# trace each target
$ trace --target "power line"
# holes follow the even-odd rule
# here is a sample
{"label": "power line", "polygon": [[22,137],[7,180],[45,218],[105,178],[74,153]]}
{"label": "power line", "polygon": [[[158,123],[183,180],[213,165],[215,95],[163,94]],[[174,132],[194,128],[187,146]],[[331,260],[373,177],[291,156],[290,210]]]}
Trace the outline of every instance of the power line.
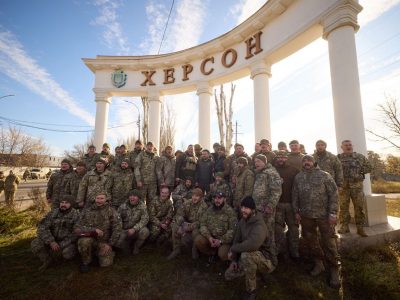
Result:
{"label": "power line", "polygon": [[162,45],[165,35],[168,25],[172,11],[174,4],[174,0],[172,0],[172,2],[168,16],[165,28],[164,29],[164,30],[160,44],[157,54],[159,54],[161,49]]}

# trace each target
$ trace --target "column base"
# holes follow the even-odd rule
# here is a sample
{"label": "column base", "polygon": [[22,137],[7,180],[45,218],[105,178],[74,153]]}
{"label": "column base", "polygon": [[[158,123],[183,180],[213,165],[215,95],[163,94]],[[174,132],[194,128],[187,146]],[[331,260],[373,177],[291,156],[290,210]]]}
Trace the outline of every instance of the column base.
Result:
{"label": "column base", "polygon": [[[386,208],[386,200],[384,195],[376,194],[373,194],[365,197],[366,200],[364,209],[366,218],[365,225],[369,227],[380,224],[384,224],[388,223]],[[350,201],[350,207],[349,207],[351,218],[351,223],[355,223],[354,220],[354,209],[352,204]]]}

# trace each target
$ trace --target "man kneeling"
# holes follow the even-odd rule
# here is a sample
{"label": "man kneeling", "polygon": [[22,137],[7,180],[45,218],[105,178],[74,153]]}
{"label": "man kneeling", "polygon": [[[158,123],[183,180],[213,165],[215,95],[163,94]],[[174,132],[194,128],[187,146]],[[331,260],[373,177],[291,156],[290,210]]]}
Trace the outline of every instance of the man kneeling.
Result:
{"label": "man kneeling", "polygon": [[234,237],[233,244],[228,254],[228,258],[232,261],[225,273],[226,280],[231,280],[238,277],[245,276],[246,286],[246,295],[244,299],[255,299],[256,293],[256,274],[258,270],[262,274],[271,273],[275,268],[270,259],[265,256],[263,252],[263,245],[266,240],[267,234],[267,228],[265,224],[261,213],[256,211],[255,203],[252,197],[245,197],[241,203],[241,213],[242,217],[240,221]]}
{"label": "man kneeling", "polygon": [[61,253],[64,259],[72,259],[76,254],[76,237],[73,233],[73,228],[79,217],[79,212],[70,206],[75,202],[73,196],[65,195],[60,200],[59,207],[52,210],[48,213],[44,219],[40,221],[37,232],[38,232],[38,237],[32,241],[31,246],[32,251],[43,263],[39,269],[41,271],[47,268],[51,262],[54,255]]}
{"label": "man kneeling", "polygon": [[81,256],[82,262],[79,270],[84,273],[89,271],[89,265],[92,260],[92,251],[97,250],[96,254],[98,257],[100,266],[103,267],[109,266],[113,264],[113,259],[115,254],[112,250],[112,246],[116,244],[121,233],[122,227],[121,221],[116,211],[107,201],[105,192],[101,192],[96,195],[94,203],[85,209],[83,211],[80,219],[74,228],[75,233],[80,237],[78,241],[78,250]]}
{"label": "man kneeling", "polygon": [[[121,218],[123,231],[120,237],[117,247],[122,249],[125,254],[129,254],[131,252],[135,255],[139,253],[139,250],[149,235],[149,231],[146,226],[149,221],[149,216],[147,210],[146,204],[141,200],[142,196],[141,192],[137,190],[133,190],[129,192],[129,199],[118,208],[118,213]],[[131,250],[133,243],[133,251]]]}

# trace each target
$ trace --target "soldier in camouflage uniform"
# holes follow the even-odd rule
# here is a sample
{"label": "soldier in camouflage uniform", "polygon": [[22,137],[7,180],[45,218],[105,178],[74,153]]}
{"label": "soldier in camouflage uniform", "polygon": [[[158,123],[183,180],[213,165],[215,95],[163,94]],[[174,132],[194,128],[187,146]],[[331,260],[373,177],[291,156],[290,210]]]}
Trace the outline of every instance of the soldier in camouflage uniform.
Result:
{"label": "soldier in camouflage uniform", "polygon": [[134,175],[132,171],[129,167],[129,159],[125,158],[120,164],[120,166],[112,172],[110,179],[111,183],[110,182],[111,188],[111,202],[112,206],[116,209],[123,203],[125,202],[128,197],[129,191],[133,189],[133,181]]}
{"label": "soldier in camouflage uniform", "polygon": [[89,265],[92,260],[92,255],[95,250],[97,258],[98,256],[100,267],[106,267],[112,265],[115,254],[112,249],[112,246],[116,246],[122,231],[122,225],[120,217],[107,200],[105,192],[97,192],[94,203],[82,211],[80,219],[74,226],[74,232],[79,236],[78,245],[78,249],[82,262],[80,266],[80,270],[83,274],[89,271]]}
{"label": "soldier in camouflage uniform", "polygon": [[[262,154],[265,156],[266,156],[268,162],[273,165],[275,157],[275,153],[272,151],[271,150],[271,143],[266,139],[262,139],[260,142],[260,148],[261,148],[258,154]],[[254,160],[257,155],[253,156],[252,168],[254,169]]]}
{"label": "soldier in camouflage uniform", "polygon": [[111,172],[105,169],[106,167],[106,162],[99,158],[96,164],[96,169],[88,172],[83,178],[79,186],[79,187],[76,201],[80,208],[84,206],[89,207],[95,202],[96,194],[100,192],[105,192],[107,196],[107,200],[111,202]]}
{"label": "soldier in camouflage uniform", "polygon": [[135,143],[134,149],[133,150],[129,152],[128,156],[130,161],[130,167],[134,170],[135,161],[137,157],[143,150],[143,145],[141,141],[142,140],[137,140]]}
{"label": "soldier in camouflage uniform", "polygon": [[77,163],[75,171],[71,172],[66,175],[65,176],[63,180],[63,190],[62,194],[68,195],[72,195],[73,196],[73,200],[72,207],[77,208],[83,208],[83,204],[82,202],[80,207],[76,201],[78,193],[80,183],[85,175],[87,171],[85,162],[81,161]]}
{"label": "soldier in camouflage uniform", "polygon": [[237,220],[236,214],[230,206],[225,204],[226,196],[220,191],[213,200],[213,205],[208,208],[202,215],[200,219],[200,233],[195,237],[194,244],[198,251],[209,256],[209,262],[213,262],[217,255],[222,261],[226,261],[228,258],[228,254],[232,241],[235,227]]}
{"label": "soldier in camouflage uniform", "polygon": [[236,179],[234,186],[234,191],[233,208],[237,211],[238,215],[240,211],[240,204],[243,199],[248,196],[251,196],[253,192],[254,182],[254,173],[250,169],[248,165],[248,160],[242,157],[237,159],[237,163],[238,169]]}
{"label": "soldier in camouflage uniform", "polygon": [[176,167],[175,172],[176,182],[179,182],[180,180],[184,180],[188,177],[195,178],[195,174],[197,162],[197,158],[194,154],[193,145],[189,145],[186,151],[177,158],[176,163]]}
{"label": "soldier in camouflage uniform", "polygon": [[3,191],[4,191],[5,187],[5,179],[3,171],[0,171],[0,196]]}
{"label": "soldier in camouflage uniform", "polygon": [[349,232],[348,224],[350,220],[349,208],[350,198],[354,206],[355,220],[358,234],[363,237],[367,236],[363,228],[365,221],[364,205],[365,199],[363,191],[363,182],[365,178],[365,174],[370,173],[372,168],[369,162],[365,156],[359,153],[354,152],[352,142],[349,140],[344,140],[341,145],[343,153],[339,154],[338,157],[341,162],[343,170],[344,182],[341,190],[340,191],[340,202],[339,219],[341,226],[338,232],[344,234]]}
{"label": "soldier in camouflage uniform", "polygon": [[182,206],[185,201],[191,199],[192,197],[192,191],[194,187],[193,184],[193,178],[189,177],[185,178],[187,179],[181,181],[181,182],[175,189],[172,193],[172,197],[173,203],[175,210],[177,210]]}
{"label": "soldier in camouflage uniform", "polygon": [[224,176],[228,181],[230,185],[235,182],[236,178],[237,168],[237,160],[239,157],[243,157],[248,160],[248,163],[251,164],[252,162],[250,157],[244,151],[244,146],[238,143],[237,142],[234,146],[235,150],[233,154],[228,157],[224,162],[225,165]]}
{"label": "soldier in camouflage uniform", "polygon": [[171,146],[166,146],[161,157],[159,159],[157,163],[156,170],[158,180],[158,184],[159,188],[162,186],[167,186],[170,190],[172,192],[174,188],[175,184],[175,170],[176,160]]}
{"label": "soldier in camouflage uniform", "polygon": [[156,165],[159,157],[155,155],[153,151],[153,142],[148,142],[146,146],[146,150],[141,152],[137,157],[135,161],[135,165],[134,170],[136,181],[137,187],[142,193],[146,201],[146,204],[148,208],[151,206],[151,201],[156,197],[157,191],[157,182]]}
{"label": "soldier in camouflage uniform", "polygon": [[97,162],[99,158],[99,154],[97,153],[96,152],[96,148],[94,145],[90,145],[87,152],[82,159],[82,161],[84,161],[86,165],[87,171],[91,171],[91,170],[95,169],[96,162]]}
{"label": "soldier in camouflage uniform", "polygon": [[288,155],[288,159],[287,164],[294,167],[299,171],[303,170],[302,169],[302,159],[304,156],[305,155],[301,153],[300,146],[299,142],[296,140],[292,140],[289,144],[290,150],[291,150]]}
{"label": "soldier in camouflage uniform", "polygon": [[231,188],[228,183],[224,180],[224,173],[222,172],[217,172],[215,175],[215,183],[211,184],[209,193],[207,193],[205,200],[207,204],[207,205],[211,205],[213,199],[217,194],[222,192],[226,197],[226,201],[225,201],[228,205],[232,206],[232,195]]}
{"label": "soldier in camouflage uniform", "polygon": [[42,264],[39,270],[41,271],[47,268],[51,262],[54,255],[61,253],[62,257],[67,260],[71,259],[76,255],[77,251],[75,241],[76,243],[76,236],[73,232],[73,228],[79,217],[79,212],[72,207],[74,200],[71,195],[65,195],[60,198],[59,207],[52,210],[47,214],[45,218],[40,221],[37,232],[38,237],[31,242],[31,248],[33,253],[41,260]]}
{"label": "soldier in camouflage uniform", "polygon": [[257,210],[263,214],[264,220],[267,226],[268,234],[267,246],[266,250],[275,267],[277,264],[277,257],[274,234],[275,230],[275,219],[276,207],[282,192],[282,180],[275,168],[269,163],[264,155],[260,154],[256,156],[254,161],[255,165],[255,179],[252,197],[255,201]]}
{"label": "soldier in camouflage uniform", "polygon": [[170,193],[168,187],[162,187],[160,191],[160,196],[154,198],[149,209],[149,215],[150,219],[149,223],[150,237],[151,242],[157,241],[157,244],[160,244],[169,238],[171,234],[171,224],[173,217],[174,213],[172,201],[170,199]]}
{"label": "soldier in camouflage uniform", "polygon": [[327,151],[326,150],[327,145],[325,141],[319,139],[316,143],[316,150],[313,155],[315,161],[320,168],[322,170],[329,173],[334,179],[336,184],[339,189],[343,186],[343,172],[341,163],[338,157]]}
{"label": "soldier in camouflage uniform", "polygon": [[5,179],[4,187],[5,193],[5,202],[8,207],[13,208],[14,206],[14,198],[20,182],[20,180],[18,176],[14,174],[12,170],[10,170],[8,175]]}
{"label": "soldier in camouflage uniform", "polygon": [[[279,151],[276,158],[275,165],[277,172],[283,181],[282,186],[282,193],[276,208],[275,221],[275,240],[277,248],[277,253],[283,253],[286,258],[287,249],[288,247],[290,255],[294,260],[298,260],[299,256],[299,226],[296,221],[294,212],[292,206],[292,189],[295,176],[299,173],[298,169],[287,164],[288,156],[287,152]],[[285,238],[285,231],[286,225],[288,229],[286,233],[286,241]]]}
{"label": "soldier in camouflage uniform", "polygon": [[264,247],[267,236],[267,229],[261,213],[257,211],[254,200],[250,197],[245,197],[241,202],[241,213],[242,217],[238,224],[234,237],[232,245],[228,254],[228,257],[231,263],[225,274],[226,280],[231,280],[245,275],[246,289],[245,299],[255,299],[256,293],[257,271],[263,275],[270,273],[276,268],[268,257],[264,255],[265,251]]}
{"label": "soldier in camouflage uniform", "polygon": [[106,168],[111,168],[111,167],[113,164],[114,158],[115,160],[114,155],[112,155],[110,151],[110,147],[108,143],[104,143],[102,147],[102,151],[99,153],[99,157],[106,162]]}
{"label": "soldier in camouflage uniform", "polygon": [[203,199],[204,194],[202,190],[196,187],[193,191],[191,201],[186,201],[178,210],[175,216],[174,220],[172,224],[172,233],[173,249],[172,253],[168,256],[168,260],[173,259],[181,253],[181,249],[182,245],[192,248],[192,255],[193,259],[198,259],[198,253],[196,247],[194,247],[193,242],[194,239],[199,233],[200,218],[205,211],[209,208]]}
{"label": "soldier in camouflage uniform", "polygon": [[[339,256],[336,244],[336,237],[334,229],[337,220],[338,198],[338,193],[336,185],[331,175],[314,166],[314,158],[309,155],[303,156],[303,171],[296,175],[293,186],[292,199],[292,205],[296,215],[297,222],[302,224],[302,235],[307,244],[315,260],[315,265],[310,275],[316,276],[325,270],[322,259],[325,257],[330,270],[330,285],[335,288],[340,287],[339,270]],[[318,239],[317,228],[321,239],[319,243]],[[321,251],[320,243],[322,247]]]}
{"label": "soldier in camouflage uniform", "polygon": [[68,159],[63,159],[61,163],[61,167],[59,172],[53,173],[50,178],[47,185],[46,197],[48,202],[52,205],[52,208],[58,208],[59,206],[59,199],[63,192],[64,178],[73,171],[72,165]]}
{"label": "soldier in camouflage uniform", "polygon": [[112,164],[112,170],[119,170],[121,165],[121,162],[125,160],[126,159],[128,159],[128,166],[129,164],[129,159],[125,144],[120,146],[119,146],[113,161]]}
{"label": "soldier in camouflage uniform", "polygon": [[[149,221],[149,217],[146,205],[141,199],[141,192],[137,190],[133,190],[129,192],[128,200],[124,203],[118,208],[118,214],[120,215],[122,222],[122,231],[117,247],[122,249],[125,254],[132,252],[133,255],[137,255],[139,252],[140,247],[141,247],[150,234],[148,228],[146,227]],[[133,251],[132,248],[132,243],[133,245]]]}

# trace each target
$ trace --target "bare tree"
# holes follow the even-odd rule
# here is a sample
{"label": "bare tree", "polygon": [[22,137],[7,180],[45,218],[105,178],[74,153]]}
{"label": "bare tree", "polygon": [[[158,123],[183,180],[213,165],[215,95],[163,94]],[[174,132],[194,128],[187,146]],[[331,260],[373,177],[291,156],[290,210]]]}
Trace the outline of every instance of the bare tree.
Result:
{"label": "bare tree", "polygon": [[145,144],[146,144],[148,139],[148,124],[149,118],[148,114],[149,106],[148,97],[141,97],[142,104],[143,108],[142,131],[143,140],[141,141]]}
{"label": "bare tree", "polygon": [[134,135],[131,135],[130,137],[118,140],[118,144],[122,145],[122,144],[126,146],[126,149],[130,151],[130,150],[134,149],[135,143],[137,139],[138,138]]}
{"label": "bare tree", "polygon": [[161,116],[160,137],[160,146],[159,153],[160,153],[164,150],[167,145],[172,146],[174,149],[175,129],[175,114],[170,105],[163,103],[161,110]]}
{"label": "bare tree", "polygon": [[231,82],[231,87],[230,96],[228,102],[227,101],[226,96],[223,89],[223,85],[220,86],[220,90],[219,97],[217,97],[217,92],[215,89],[214,92],[218,124],[219,131],[220,135],[220,144],[225,146],[227,154],[229,153],[232,146],[233,132],[233,127],[232,123],[233,111],[232,107],[233,103],[233,99],[236,86]]}
{"label": "bare tree", "polygon": [[378,105],[378,111],[381,117],[378,121],[384,125],[384,126],[388,131],[388,133],[378,132],[373,130],[367,129],[366,131],[378,138],[378,141],[385,141],[398,150],[400,150],[400,117],[397,99],[393,97],[386,96],[386,103]]}
{"label": "bare tree", "polygon": [[82,159],[87,152],[88,147],[94,143],[94,134],[91,134],[93,135],[87,137],[86,141],[82,144],[76,144],[74,145],[72,150],[68,150],[64,151],[64,156],[71,161],[72,164],[75,164]]}

